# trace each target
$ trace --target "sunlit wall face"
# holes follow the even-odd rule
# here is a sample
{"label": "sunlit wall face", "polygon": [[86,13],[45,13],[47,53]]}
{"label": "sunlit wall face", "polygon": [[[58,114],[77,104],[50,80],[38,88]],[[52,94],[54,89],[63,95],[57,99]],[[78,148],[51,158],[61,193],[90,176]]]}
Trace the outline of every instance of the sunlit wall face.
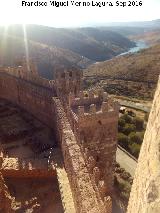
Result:
{"label": "sunlit wall face", "polygon": [[[43,7],[22,7],[22,0],[0,0],[0,23],[1,25],[25,23],[30,24],[38,24],[57,27],[72,27],[85,26],[110,22],[131,21],[137,21],[152,20],[160,18],[159,12],[160,6],[160,0],[142,0],[144,6],[134,7],[124,7],[126,8],[118,7],[100,7],[102,8],[94,7],[77,7],[73,6],[57,8],[51,6]],[[111,2],[116,2],[116,0],[111,0]],[[49,4],[50,0],[46,0]],[[97,0],[101,2],[103,0]],[[83,1],[88,1],[86,0],[80,0]],[[87,0],[91,2],[92,0]],[[97,1],[93,0],[95,2]]]}

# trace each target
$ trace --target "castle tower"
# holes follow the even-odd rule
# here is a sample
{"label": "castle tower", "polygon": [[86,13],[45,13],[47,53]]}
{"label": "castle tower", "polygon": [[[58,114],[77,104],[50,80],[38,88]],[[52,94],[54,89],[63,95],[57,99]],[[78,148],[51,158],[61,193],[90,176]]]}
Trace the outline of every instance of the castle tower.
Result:
{"label": "castle tower", "polygon": [[[69,99],[70,113],[71,121],[71,125],[74,132],[77,136],[78,140],[81,145],[83,152],[88,156],[91,172],[92,173],[98,169],[99,169],[99,173],[98,177],[99,181],[105,180],[106,190],[106,194],[111,194],[113,184],[114,164],[116,158],[117,140],[118,123],[119,107],[118,103],[113,101],[109,98],[106,93],[101,90],[98,90],[96,96],[93,91],[89,91],[87,95],[80,91],[76,98],[74,94],[70,94]],[[98,183],[101,184],[101,182]]]}
{"label": "castle tower", "polygon": [[36,65],[32,59],[26,59],[26,57],[22,57],[24,58],[17,58],[14,63],[16,67],[16,69],[20,68],[23,70],[20,72],[34,75],[38,75],[38,69]]}
{"label": "castle tower", "polygon": [[78,94],[81,88],[82,84],[82,71],[76,68],[70,68],[66,70],[63,70],[57,69],[55,73],[54,80],[55,78],[55,86],[59,95],[64,97],[68,97],[70,92],[71,92],[76,95],[77,94]]}
{"label": "castle tower", "polygon": [[22,65],[24,72],[34,75],[38,75],[38,69],[36,65],[33,61],[34,60],[28,59],[30,60],[26,60],[25,57],[22,61]]}

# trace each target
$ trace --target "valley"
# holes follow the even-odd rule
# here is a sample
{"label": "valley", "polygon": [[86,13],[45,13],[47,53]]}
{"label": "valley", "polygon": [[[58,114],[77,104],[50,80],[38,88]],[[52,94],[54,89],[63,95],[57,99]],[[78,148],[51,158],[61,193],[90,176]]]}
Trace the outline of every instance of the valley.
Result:
{"label": "valley", "polygon": [[95,28],[78,28],[72,29],[54,28],[42,26],[34,25],[27,25],[25,29],[21,25],[17,25],[6,28],[0,27],[0,62],[1,66],[5,65],[10,66],[14,65],[16,60],[26,56],[26,44],[27,46],[27,53],[29,57],[33,58],[36,62],[38,66],[39,71],[42,76],[53,80],[53,73],[57,67],[72,67],[72,66],[84,69],[97,61],[102,61],[110,59],[119,54],[127,51],[131,48],[135,46],[134,42],[116,32],[113,32],[109,30],[102,30]]}
{"label": "valley", "polygon": [[[0,52],[1,90],[0,110],[1,118],[0,128],[1,152],[1,170],[7,190],[10,195],[11,208],[16,212],[75,212],[76,207],[79,212],[90,212],[95,204],[95,212],[107,212],[122,212],[126,212],[127,207],[136,167],[147,124],[152,102],[160,72],[160,30],[158,26],[160,19],[137,26],[135,22],[128,26],[103,27],[57,28],[34,25],[28,25],[24,27],[17,25],[6,28],[0,27]],[[9,101],[4,100],[7,96]],[[98,208],[103,210],[97,211]]]}
{"label": "valley", "polygon": [[135,54],[131,53],[126,55],[113,58],[112,60],[103,62],[89,66],[85,71],[85,81],[86,87],[90,86],[93,87],[104,87],[105,90],[111,94],[119,95],[123,95],[129,97],[135,98],[152,100],[153,96],[156,86],[159,74],[160,74],[159,64],[160,58],[160,44],[153,46],[146,49],[139,51]]}

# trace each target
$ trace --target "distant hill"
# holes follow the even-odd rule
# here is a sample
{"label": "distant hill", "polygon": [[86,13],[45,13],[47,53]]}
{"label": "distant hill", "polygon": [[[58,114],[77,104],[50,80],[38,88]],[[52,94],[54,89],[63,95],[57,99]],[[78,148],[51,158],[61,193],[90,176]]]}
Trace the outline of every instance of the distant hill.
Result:
{"label": "distant hill", "polygon": [[[140,51],[136,54],[130,54],[125,56],[117,57],[111,60],[95,64],[90,66],[85,70],[85,74],[86,78],[95,79],[102,79],[99,81],[102,85],[102,86],[106,85],[106,89],[108,87],[109,91],[119,95],[124,95],[136,97],[147,98],[151,99],[154,92],[155,87],[157,83],[158,77],[160,74],[160,44],[150,48]],[[112,92],[109,88],[109,84],[112,86]],[[95,83],[99,83],[96,80]],[[114,89],[113,87],[114,84]]]}
{"label": "distant hill", "polygon": [[[72,51],[60,48],[58,48],[54,46],[50,46],[29,40],[28,43],[28,53],[29,57],[33,58],[37,64],[40,74],[45,77],[51,79],[53,79],[53,75],[54,69],[60,66],[65,68],[74,66],[76,67],[83,68],[93,63],[94,62],[90,60],[77,54],[72,52]],[[12,36],[3,36],[3,34],[0,34],[0,65],[3,66],[10,66],[14,65],[15,61],[20,58],[26,56],[26,49],[24,40],[21,38],[16,37]]]}
{"label": "distant hill", "polygon": [[[88,28],[66,29],[60,28],[55,28],[43,26],[33,25],[27,25],[26,28],[27,36],[29,40],[35,41],[49,46],[53,46],[59,48],[67,49],[89,59],[93,61],[103,61],[111,58],[123,52],[127,51],[131,47],[135,46],[135,43],[130,41],[130,40],[116,32],[113,32],[109,30],[104,29]],[[23,37],[24,33],[21,25],[14,25],[9,27],[8,34],[14,36]]]}
{"label": "distant hill", "polygon": [[147,44],[152,45],[159,44],[160,42],[160,28],[159,30],[155,30],[146,32],[143,33],[138,35],[130,36],[130,39],[135,40],[142,40],[146,42]]}
{"label": "distant hill", "polygon": [[116,32],[130,39],[132,39],[131,35],[132,36],[142,35],[146,33],[151,33],[160,30],[160,19],[156,19],[158,20],[149,21],[131,22],[116,22],[103,24],[103,26],[96,27],[99,29],[105,30],[109,30],[115,32]]}
{"label": "distant hill", "polygon": [[150,28],[155,29],[160,28],[160,19],[155,19],[157,20],[147,21],[143,21],[127,22],[115,22],[107,23],[103,23],[103,26],[110,27],[135,27],[146,28]]}
{"label": "distant hill", "polygon": [[102,26],[104,27],[99,27],[99,29],[105,30],[109,30],[113,32],[115,32],[121,34],[121,35],[126,37],[129,38],[129,36],[134,36],[142,34],[149,31],[151,31],[153,30],[149,28],[149,30],[147,27],[147,29],[144,27],[127,26]]}

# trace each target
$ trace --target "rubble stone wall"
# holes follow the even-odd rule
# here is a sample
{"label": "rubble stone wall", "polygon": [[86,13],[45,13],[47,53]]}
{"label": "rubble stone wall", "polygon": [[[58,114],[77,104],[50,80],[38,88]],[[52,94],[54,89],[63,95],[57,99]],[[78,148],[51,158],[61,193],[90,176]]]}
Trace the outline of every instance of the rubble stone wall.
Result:
{"label": "rubble stone wall", "polygon": [[[30,75],[26,77],[22,70],[18,71],[16,68],[16,72],[6,71],[0,70],[0,97],[7,99],[27,110],[40,120],[52,128],[54,127],[57,138],[57,141],[59,141],[63,155],[64,160],[65,168],[67,172],[73,195],[76,209],[76,212],[81,213],[81,212],[86,213],[112,213],[112,203],[111,198],[103,193],[105,189],[103,181],[101,181],[99,185],[93,184],[94,182],[91,177],[88,167],[80,146],[73,132],[62,104],[62,100],[56,97],[53,85],[49,83],[49,87],[36,82],[36,74],[33,75],[33,82]],[[97,174],[95,170],[95,175]]]}
{"label": "rubble stone wall", "polygon": [[61,102],[58,98],[53,98],[53,104],[55,111],[57,123],[57,130],[59,130],[57,134],[57,137],[59,137],[59,141],[61,141],[61,147],[63,154],[65,165],[65,169],[66,169],[71,186],[72,191],[77,212],[89,213],[111,213],[112,211],[112,203],[111,199],[107,198],[102,199],[99,195],[94,188],[92,183],[86,166],[84,157],[73,133],[70,125],[63,109]]}
{"label": "rubble stone wall", "polygon": [[160,80],[159,80],[153,103],[151,112],[149,118],[141,150],[136,171],[132,188],[129,201],[128,209],[127,213],[156,213],[160,212]]}
{"label": "rubble stone wall", "polygon": [[0,212],[4,212],[11,213],[13,212],[11,208],[11,204],[12,200],[7,187],[5,184],[5,182],[1,173],[0,174]]}
{"label": "rubble stone wall", "polygon": [[48,125],[48,126],[52,127],[52,121],[53,119],[51,115],[52,114],[51,103],[52,96],[55,95],[54,91],[50,88],[42,86],[40,86],[32,82],[19,78],[16,77],[7,73],[0,72],[0,97],[8,100],[20,106],[31,113],[41,121]]}

